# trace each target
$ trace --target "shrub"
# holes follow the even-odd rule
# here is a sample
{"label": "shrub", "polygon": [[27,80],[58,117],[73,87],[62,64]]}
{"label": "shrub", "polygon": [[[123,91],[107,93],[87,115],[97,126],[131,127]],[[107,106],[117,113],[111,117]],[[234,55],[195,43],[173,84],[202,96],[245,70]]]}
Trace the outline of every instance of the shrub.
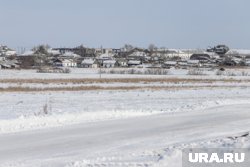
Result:
{"label": "shrub", "polygon": [[69,73],[72,71],[68,68],[57,68],[43,67],[44,68],[39,68],[37,71],[37,73]]}
{"label": "shrub", "polygon": [[48,114],[48,104],[46,103],[43,107],[43,114],[46,115]]}
{"label": "shrub", "polygon": [[226,74],[228,76],[238,76],[240,75],[235,72],[231,71],[227,71]]}
{"label": "shrub", "polygon": [[62,70],[62,73],[70,73],[72,71],[68,68],[66,68]]}
{"label": "shrub", "polygon": [[103,70],[102,73],[109,74],[130,74],[145,75],[166,75],[170,74],[169,70],[163,69],[145,69],[147,70],[143,69],[125,69],[121,70],[117,69],[114,69],[110,70]]}
{"label": "shrub", "polygon": [[217,70],[215,74],[220,76],[223,75],[224,75],[224,71],[218,70]]}
{"label": "shrub", "polygon": [[242,71],[241,74],[241,76],[249,76],[249,73],[245,71]]}
{"label": "shrub", "polygon": [[249,76],[249,73],[245,71],[238,72],[236,71],[225,71],[217,70],[216,73],[216,75],[231,76]]}
{"label": "shrub", "polygon": [[188,71],[188,75],[205,75],[205,74],[202,70],[198,69],[191,69],[189,70]]}

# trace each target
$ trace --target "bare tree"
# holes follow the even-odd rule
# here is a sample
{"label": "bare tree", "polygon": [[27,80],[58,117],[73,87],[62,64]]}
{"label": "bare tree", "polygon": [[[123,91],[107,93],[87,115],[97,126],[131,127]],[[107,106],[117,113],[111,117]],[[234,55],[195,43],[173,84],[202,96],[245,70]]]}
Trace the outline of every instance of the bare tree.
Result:
{"label": "bare tree", "polygon": [[46,51],[50,48],[49,45],[40,45],[38,46],[37,46],[32,49],[35,53],[36,54],[41,54],[48,55],[48,51]]}
{"label": "bare tree", "polygon": [[34,55],[33,57],[34,65],[37,66],[41,66],[48,65],[49,63],[49,56],[50,56],[48,52],[48,49],[51,47],[48,45],[41,45],[37,46],[32,49],[34,52],[35,57]]}
{"label": "bare tree", "polygon": [[157,51],[157,46],[153,44],[151,44],[148,46],[148,50],[151,52],[155,51],[156,49]]}
{"label": "bare tree", "polygon": [[124,47],[125,51],[128,52],[134,49],[134,47],[130,44],[125,44]]}

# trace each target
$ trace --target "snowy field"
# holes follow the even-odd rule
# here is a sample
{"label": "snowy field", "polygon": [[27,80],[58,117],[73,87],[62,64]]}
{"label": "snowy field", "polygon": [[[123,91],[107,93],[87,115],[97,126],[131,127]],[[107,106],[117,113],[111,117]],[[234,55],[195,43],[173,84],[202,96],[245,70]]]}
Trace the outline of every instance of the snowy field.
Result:
{"label": "snowy field", "polygon": [[[99,77],[106,78],[138,78],[136,77],[145,78],[151,77],[156,78],[167,78],[171,77],[192,78],[204,78],[204,76],[189,76],[187,75],[189,70],[187,69],[168,69],[169,73],[170,74],[161,76],[157,75],[138,75],[134,74],[132,75],[128,74],[122,75],[118,74],[114,74],[110,75],[105,73],[113,70],[108,68],[97,69],[85,68],[87,69],[81,68],[71,68],[71,73],[67,74],[62,74],[58,75],[57,73],[49,73],[51,74],[45,73],[37,73],[36,70],[1,70],[0,75],[0,79],[16,79],[20,78],[24,79],[32,79],[36,78],[43,79],[53,79],[60,78],[58,79],[77,78],[101,78]],[[210,78],[226,78],[231,77],[226,75],[224,76],[218,76],[216,75],[217,69],[202,69],[200,70],[204,71],[205,78],[209,77]],[[240,78],[242,72],[246,72],[249,76],[250,74],[250,68],[245,67],[247,68],[226,69],[229,73],[231,72],[235,74]],[[149,69],[145,69],[135,68],[136,71],[144,71]],[[121,69],[120,70],[119,68],[114,70],[118,71],[125,70],[130,70],[125,68]],[[100,71],[102,71],[101,74],[100,76]]]}
{"label": "snowy field", "polygon": [[250,136],[241,136],[250,132],[250,75],[250,69],[230,69],[230,75],[217,75],[217,70],[204,70],[203,75],[188,75],[188,70],[173,70],[167,75],[104,74],[100,76],[99,69],[73,69],[70,74],[50,74],[38,73],[34,70],[0,70],[0,166],[7,167],[93,167],[106,166],[119,167],[160,166],[181,167],[181,151],[185,148],[221,148],[225,147],[240,148],[250,148]]}

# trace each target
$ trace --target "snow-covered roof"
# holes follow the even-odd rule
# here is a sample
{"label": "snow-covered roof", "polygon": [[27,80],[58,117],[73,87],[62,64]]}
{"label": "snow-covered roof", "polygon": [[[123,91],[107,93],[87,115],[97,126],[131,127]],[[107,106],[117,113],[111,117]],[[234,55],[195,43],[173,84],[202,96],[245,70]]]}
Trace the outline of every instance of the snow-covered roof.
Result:
{"label": "snow-covered roof", "polygon": [[60,54],[59,50],[48,49],[47,51],[49,54],[56,55],[60,55]]}
{"label": "snow-covered roof", "polygon": [[7,50],[5,53],[6,56],[11,56],[16,54],[16,51],[12,50]]}
{"label": "snow-covered roof", "polygon": [[233,55],[233,53],[244,54],[250,54],[250,50],[246,49],[231,49],[226,53],[228,54],[232,53]]}
{"label": "snow-covered roof", "polygon": [[9,63],[13,64],[17,64],[19,62],[15,59],[11,60],[8,60]]}
{"label": "snow-covered roof", "polygon": [[95,61],[92,59],[84,59],[81,64],[90,64],[90,65],[94,64]]}
{"label": "snow-covered roof", "polygon": [[135,51],[129,55],[127,56],[134,57],[132,56],[141,57],[145,57],[147,54],[145,52],[141,51]]}
{"label": "snow-covered roof", "polygon": [[141,61],[137,60],[129,60],[128,63],[128,65],[140,65],[141,63]]}
{"label": "snow-covered roof", "polygon": [[177,49],[168,49],[168,51],[177,53],[182,54],[186,53],[182,51],[183,50]]}
{"label": "snow-covered roof", "polygon": [[10,68],[12,66],[16,66],[18,62],[16,61],[18,60],[3,60],[5,61],[0,61],[0,65],[4,66],[8,68]]}
{"label": "snow-covered roof", "polygon": [[20,55],[21,56],[30,56],[34,55],[34,51],[30,50],[28,51],[27,51]]}
{"label": "snow-covered roof", "polygon": [[190,64],[198,64],[199,62],[199,60],[188,60],[187,63]]}
{"label": "snow-covered roof", "polygon": [[103,64],[115,64],[116,62],[116,60],[107,60],[103,61]]}
{"label": "snow-covered roof", "polygon": [[112,58],[114,56],[111,54],[106,53],[101,55],[100,54],[99,58],[102,59]]}
{"label": "snow-covered roof", "polygon": [[169,65],[176,65],[178,63],[175,61],[167,61],[165,62],[164,63],[164,64]]}
{"label": "snow-covered roof", "polygon": [[5,67],[10,68],[12,66],[8,64],[4,61],[0,61],[0,65]]}
{"label": "snow-covered roof", "polygon": [[71,63],[75,61],[71,59],[70,59],[65,59],[61,61],[64,63]]}
{"label": "snow-covered roof", "polygon": [[183,66],[187,65],[187,62],[178,62],[178,65],[183,65]]}
{"label": "snow-covered roof", "polygon": [[80,58],[81,56],[72,52],[67,52],[65,53],[61,56],[68,57]]}
{"label": "snow-covered roof", "polygon": [[249,60],[245,62],[247,63],[246,64],[250,65],[250,60]]}

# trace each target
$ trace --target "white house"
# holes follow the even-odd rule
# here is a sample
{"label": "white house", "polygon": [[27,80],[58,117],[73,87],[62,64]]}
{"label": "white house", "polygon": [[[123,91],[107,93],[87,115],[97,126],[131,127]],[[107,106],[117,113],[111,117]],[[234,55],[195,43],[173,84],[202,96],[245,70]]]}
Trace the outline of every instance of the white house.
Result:
{"label": "white house", "polygon": [[87,58],[89,59],[84,59],[81,63],[81,67],[86,68],[98,68],[98,64],[96,63],[94,59],[93,59]]}
{"label": "white house", "polygon": [[136,66],[141,65],[141,61],[137,60],[129,60],[128,62],[128,66]]}
{"label": "white house", "polygon": [[77,67],[77,62],[76,62],[72,59],[66,59],[62,60],[62,66],[65,67]]}
{"label": "white house", "polygon": [[117,60],[107,60],[103,61],[103,67],[107,68],[111,68],[115,67],[116,61]]}
{"label": "white house", "polygon": [[174,67],[178,64],[177,63],[176,61],[168,61],[164,62],[164,65],[162,66],[166,67],[170,67],[168,68],[173,67]]}

